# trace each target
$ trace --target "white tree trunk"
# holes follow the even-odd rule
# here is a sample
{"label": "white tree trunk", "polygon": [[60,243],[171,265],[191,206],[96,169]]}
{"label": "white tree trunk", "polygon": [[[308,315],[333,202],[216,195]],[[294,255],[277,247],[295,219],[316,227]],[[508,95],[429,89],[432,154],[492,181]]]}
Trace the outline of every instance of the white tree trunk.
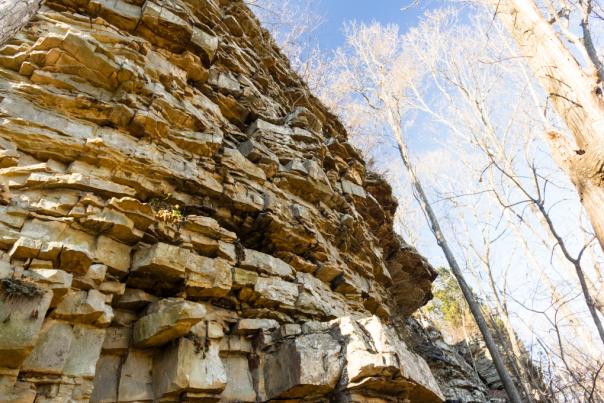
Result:
{"label": "white tree trunk", "polygon": [[0,46],[4,45],[11,38],[24,26],[28,23],[38,10],[42,0],[0,0]]}
{"label": "white tree trunk", "polygon": [[[586,74],[572,54],[564,45],[552,27],[545,19],[532,0],[490,0],[496,10],[497,14],[517,42],[521,52],[526,58],[528,64],[548,95],[555,109],[564,121],[574,137],[576,147],[562,157],[566,161],[562,165],[575,185],[595,231],[600,244],[604,248],[604,157],[604,104],[597,91],[597,77]],[[560,148],[552,137],[552,148]]]}
{"label": "white tree trunk", "polygon": [[503,358],[497,346],[485,319],[475,296],[471,288],[467,283],[459,266],[440,227],[437,217],[430,204],[408,155],[406,147],[398,128],[393,124],[395,128],[395,137],[399,149],[399,153],[403,163],[410,176],[412,184],[418,196],[418,200],[425,213],[429,224],[438,244],[443,252],[454,276],[471,311],[491,356],[494,365],[502,382],[511,403],[521,403],[522,399],[510,375],[505,366]]}

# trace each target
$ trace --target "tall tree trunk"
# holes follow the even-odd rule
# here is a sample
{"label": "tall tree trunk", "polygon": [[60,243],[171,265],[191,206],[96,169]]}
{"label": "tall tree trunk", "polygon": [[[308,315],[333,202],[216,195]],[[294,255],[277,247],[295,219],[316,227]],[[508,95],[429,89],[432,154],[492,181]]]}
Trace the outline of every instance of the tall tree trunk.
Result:
{"label": "tall tree trunk", "polygon": [[0,0],[0,46],[4,45],[11,38],[24,26],[29,22],[39,9],[41,4],[41,0]]}
{"label": "tall tree trunk", "polygon": [[[525,396],[526,402],[531,403],[533,402],[531,391],[533,389],[531,383],[530,371],[525,358],[526,354],[524,353],[516,334],[511,324],[507,308],[501,300],[498,289],[497,289],[490,265],[487,262],[487,272],[490,286],[492,290],[497,308],[496,312],[499,314],[499,318],[502,322],[505,331],[507,335],[507,339],[500,334],[499,338],[501,341],[500,345],[505,347],[507,343],[512,350],[508,354],[510,358],[510,362],[517,373],[517,377],[521,384]],[[496,333],[500,333],[494,318],[490,317]]]}
{"label": "tall tree trunk", "polygon": [[[576,143],[576,149],[570,150],[560,158],[566,162],[562,166],[571,178],[579,194],[584,207],[587,212],[600,244],[604,250],[604,160],[604,105],[597,86],[597,75],[587,75],[569,50],[564,45],[550,24],[546,21],[533,0],[489,0],[496,10],[497,14],[516,41],[528,64],[548,95],[555,109],[564,121],[572,134]],[[551,137],[553,149],[560,148],[556,142],[560,137]]]}
{"label": "tall tree trunk", "polygon": [[[528,382],[529,378],[528,372],[524,375],[520,360],[514,351],[510,351],[512,346],[499,327],[498,329],[498,324],[493,316],[490,312],[485,312],[495,336],[499,341],[499,345],[504,350],[503,357],[507,359],[508,367],[517,379],[522,381],[521,384],[524,398],[526,403],[533,403],[532,396],[529,391],[531,389]],[[501,313],[498,311],[496,312],[501,318]]]}
{"label": "tall tree trunk", "polygon": [[[521,403],[522,399],[506,368],[501,354],[496,344],[478,303],[470,287],[467,283],[442,231],[435,213],[430,204],[408,155],[408,153],[400,131],[395,130],[395,136],[403,164],[410,175],[413,187],[417,193],[420,204],[425,213],[437,242],[444,254],[466,300],[490,353],[494,365],[502,382],[511,403]],[[398,127],[393,124],[392,127]]]}

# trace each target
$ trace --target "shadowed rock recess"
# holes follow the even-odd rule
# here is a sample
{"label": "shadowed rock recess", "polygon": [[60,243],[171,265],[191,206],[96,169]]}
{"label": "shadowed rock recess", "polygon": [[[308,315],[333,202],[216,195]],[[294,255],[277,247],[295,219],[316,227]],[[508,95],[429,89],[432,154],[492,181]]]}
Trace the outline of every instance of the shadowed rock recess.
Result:
{"label": "shadowed rock recess", "polygon": [[22,402],[250,402],[270,400],[364,402],[438,402],[444,398],[426,362],[407,348],[394,324],[428,302],[434,272],[427,262],[394,234],[391,221],[397,205],[385,180],[367,171],[361,156],[348,142],[343,126],[312,96],[247,7],[241,1],[185,0],[61,0],[45,2],[36,17],[0,50],[0,400]]}

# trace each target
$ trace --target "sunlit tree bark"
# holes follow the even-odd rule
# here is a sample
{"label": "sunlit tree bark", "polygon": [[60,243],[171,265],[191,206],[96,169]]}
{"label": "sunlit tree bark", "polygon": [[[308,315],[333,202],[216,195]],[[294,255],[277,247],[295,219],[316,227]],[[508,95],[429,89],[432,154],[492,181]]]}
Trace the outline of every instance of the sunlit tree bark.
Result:
{"label": "sunlit tree bark", "polygon": [[[586,73],[567,47],[563,43],[554,29],[539,10],[533,0],[491,0],[498,16],[516,40],[521,52],[537,78],[546,91],[554,107],[566,124],[573,136],[576,146],[567,147],[563,138],[559,136],[551,136],[552,148],[558,152],[557,158],[561,165],[567,172],[576,187],[596,233],[600,244],[604,248],[604,161],[604,109],[598,85],[598,75]],[[592,49],[591,56],[595,57]]]}

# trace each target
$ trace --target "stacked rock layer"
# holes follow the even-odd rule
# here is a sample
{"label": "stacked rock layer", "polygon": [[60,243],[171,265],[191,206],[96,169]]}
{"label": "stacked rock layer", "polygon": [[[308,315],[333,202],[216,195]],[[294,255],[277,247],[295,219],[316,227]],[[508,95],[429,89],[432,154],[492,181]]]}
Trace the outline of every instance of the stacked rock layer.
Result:
{"label": "stacked rock layer", "polygon": [[425,260],[393,234],[392,219],[396,205],[388,185],[379,177],[367,172],[360,154],[348,143],[343,127],[308,91],[243,2],[206,0],[58,0],[45,2],[34,19],[0,50],[0,400],[24,402],[287,401],[442,401],[442,395],[425,361],[407,349],[392,322],[409,314],[429,300],[434,273]]}

